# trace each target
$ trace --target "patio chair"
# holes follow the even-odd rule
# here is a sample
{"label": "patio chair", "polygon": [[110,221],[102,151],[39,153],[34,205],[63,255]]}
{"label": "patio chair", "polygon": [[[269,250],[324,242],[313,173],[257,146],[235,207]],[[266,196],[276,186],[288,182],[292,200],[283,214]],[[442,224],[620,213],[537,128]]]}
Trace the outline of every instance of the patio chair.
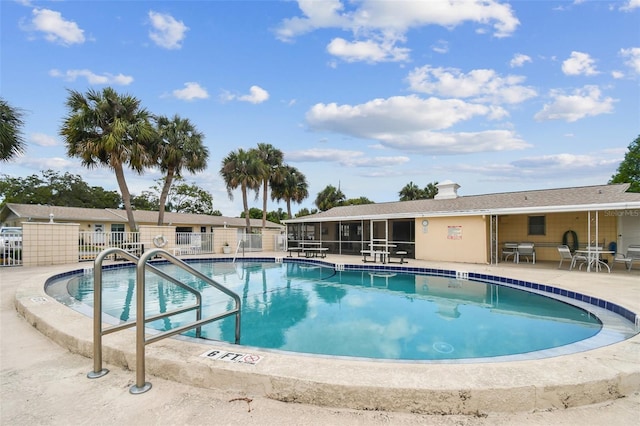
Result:
{"label": "patio chair", "polygon": [[510,242],[506,242],[503,246],[502,252],[501,254],[504,261],[508,261],[510,259],[509,258],[513,256],[513,260],[515,263],[517,255],[516,257],[518,244],[516,243]]}
{"label": "patio chair", "polygon": [[613,260],[612,269],[615,263],[624,263],[628,271],[631,271],[632,266],[634,261],[640,261],[640,245],[630,245],[627,249],[626,254],[616,253]]}
{"label": "patio chair", "polygon": [[525,257],[528,263],[531,257],[532,263],[535,264],[535,249],[533,243],[521,243],[517,245],[516,262],[518,263],[520,262],[520,258]]}
{"label": "patio chair", "polygon": [[576,265],[578,261],[585,263],[588,261],[587,257],[583,255],[579,254],[572,254],[568,246],[569,245],[559,245],[557,248],[560,255],[561,256],[560,261],[558,268],[560,269],[564,261],[565,260],[569,260],[570,264],[569,266],[569,270],[572,270]]}

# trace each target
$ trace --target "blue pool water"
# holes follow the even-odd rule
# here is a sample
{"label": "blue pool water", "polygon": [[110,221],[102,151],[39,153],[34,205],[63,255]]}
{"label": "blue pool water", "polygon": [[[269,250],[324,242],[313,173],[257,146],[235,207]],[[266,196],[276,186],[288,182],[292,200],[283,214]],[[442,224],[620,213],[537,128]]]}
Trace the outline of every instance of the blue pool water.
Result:
{"label": "blue pool water", "polygon": [[[567,345],[593,336],[601,330],[601,322],[584,310],[551,298],[505,286],[438,276],[378,271],[336,271],[330,267],[304,263],[239,263],[205,262],[191,265],[239,294],[242,300],[241,345],[314,354],[401,360],[436,360],[492,357],[527,353]],[[135,268],[120,268],[105,271],[103,277],[103,311],[122,322],[135,319]],[[147,276],[146,315],[168,311],[194,300],[194,296],[148,272]],[[230,298],[170,264],[163,264],[161,268],[202,292],[206,310],[203,317],[230,309],[234,305]],[[76,276],[67,282],[67,288],[71,296],[84,304],[93,305],[93,275]],[[207,339],[233,342],[235,319],[230,317],[203,327],[202,336]],[[150,323],[148,327],[165,330],[194,321],[194,313],[184,314]]]}

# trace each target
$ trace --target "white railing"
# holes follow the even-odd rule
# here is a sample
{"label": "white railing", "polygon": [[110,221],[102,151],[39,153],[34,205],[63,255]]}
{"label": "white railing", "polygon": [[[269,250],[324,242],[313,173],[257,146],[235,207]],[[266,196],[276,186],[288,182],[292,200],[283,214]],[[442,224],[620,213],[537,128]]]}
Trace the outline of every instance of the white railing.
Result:
{"label": "white railing", "polygon": [[22,232],[15,231],[17,232],[3,232],[0,236],[0,266],[15,266],[22,265]]}
{"label": "white railing", "polygon": [[143,246],[140,242],[140,237],[138,232],[109,232],[79,231],[79,261],[94,260],[103,249],[110,247],[116,247],[129,252],[136,256],[140,256],[144,250]]}
{"label": "white railing", "polygon": [[262,234],[246,234],[246,233],[242,236],[243,246],[244,251],[262,251],[263,247],[263,238]]}
{"label": "white railing", "polygon": [[214,249],[213,245],[214,237],[214,233],[202,233],[180,232],[176,232],[175,237],[175,247],[180,254],[205,254],[214,253]]}

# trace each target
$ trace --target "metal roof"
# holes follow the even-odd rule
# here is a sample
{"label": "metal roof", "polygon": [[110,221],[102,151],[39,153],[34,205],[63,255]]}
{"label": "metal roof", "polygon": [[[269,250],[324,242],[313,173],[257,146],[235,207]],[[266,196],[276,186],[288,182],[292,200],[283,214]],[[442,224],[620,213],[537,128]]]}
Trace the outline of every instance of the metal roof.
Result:
{"label": "metal roof", "polygon": [[286,224],[296,223],[364,219],[384,219],[447,216],[464,216],[484,214],[491,215],[520,214],[589,211],[640,209],[640,193],[627,192],[630,183],[618,184],[525,191],[468,196],[446,199],[430,199],[354,205],[335,207],[327,211],[284,221]]}
{"label": "metal roof", "polygon": [[[7,203],[1,212],[0,220],[4,221],[11,215],[17,218],[31,219],[39,221],[44,220],[49,220],[50,214],[54,214],[54,221],[79,222],[108,222],[127,223],[127,211],[120,209],[100,209],[56,206]],[[164,223],[177,226],[184,225],[204,225],[218,227],[223,227],[225,224],[230,227],[242,228],[246,226],[244,218],[238,218],[185,213],[165,212],[164,217]],[[150,211],[134,210],[134,216],[137,224],[156,224],[158,219],[158,212]],[[262,219],[250,219],[251,227],[258,228],[262,226]],[[284,228],[279,224],[267,221],[266,228]]]}

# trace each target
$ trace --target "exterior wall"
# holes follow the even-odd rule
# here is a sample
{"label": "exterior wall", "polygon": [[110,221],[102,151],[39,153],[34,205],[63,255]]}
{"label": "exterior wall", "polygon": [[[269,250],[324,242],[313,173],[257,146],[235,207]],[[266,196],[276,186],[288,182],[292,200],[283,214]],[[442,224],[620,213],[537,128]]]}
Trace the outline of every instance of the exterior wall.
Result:
{"label": "exterior wall", "polygon": [[[140,241],[143,244],[145,251],[157,248],[163,248],[171,253],[172,249],[176,247],[175,236],[174,238],[176,226],[139,225]],[[155,237],[164,237],[167,243],[164,247],[157,247],[154,242]]]}
{"label": "exterior wall", "polygon": [[[546,219],[546,235],[528,235],[528,217],[533,215],[507,215],[499,217],[498,227],[499,251],[505,242],[533,242],[536,250],[536,260],[559,260],[557,245],[562,244],[564,233],[569,230],[575,231],[578,237],[578,241],[581,248],[588,246],[589,224],[589,216],[587,212],[536,214],[532,216],[544,215]],[[611,241],[615,242],[617,238],[617,219],[615,215],[608,215],[598,212],[598,245],[606,248]],[[591,216],[591,244],[595,246],[595,211]]]}
{"label": "exterior wall", "polygon": [[55,223],[22,222],[23,232],[23,266],[42,266],[75,263],[78,261],[79,251],[78,239],[79,233],[79,224]]}
{"label": "exterior wall", "polygon": [[416,223],[416,259],[434,261],[477,263],[488,263],[487,242],[487,218],[480,216],[461,216],[456,217],[428,218],[428,226],[423,226],[423,218],[417,218]]}

